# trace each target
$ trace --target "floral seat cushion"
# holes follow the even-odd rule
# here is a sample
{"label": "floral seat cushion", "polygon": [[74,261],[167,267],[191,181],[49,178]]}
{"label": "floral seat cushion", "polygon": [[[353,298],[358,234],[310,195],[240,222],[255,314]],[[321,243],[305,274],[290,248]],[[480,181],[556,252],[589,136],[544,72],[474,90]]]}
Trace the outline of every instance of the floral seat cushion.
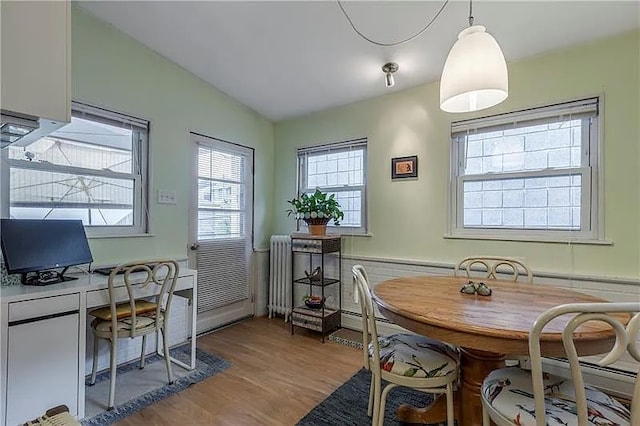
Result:
{"label": "floral seat cushion", "polygon": [[[530,372],[515,367],[492,371],[483,382],[482,391],[483,397],[497,411],[504,417],[511,420],[514,425],[525,426],[536,426],[534,393]],[[574,388],[572,380],[544,373],[543,380],[545,392],[546,424],[552,426],[578,425],[577,413]],[[589,425],[630,425],[630,410],[608,395],[590,386],[586,386]]]}
{"label": "floral seat cushion", "polygon": [[[382,370],[401,376],[421,378],[438,377],[445,376],[457,370],[459,363],[459,353],[457,349],[445,343],[422,336],[410,334],[394,334],[379,338],[380,356],[380,365]],[[370,359],[373,354],[373,344],[369,344],[368,351]]]}

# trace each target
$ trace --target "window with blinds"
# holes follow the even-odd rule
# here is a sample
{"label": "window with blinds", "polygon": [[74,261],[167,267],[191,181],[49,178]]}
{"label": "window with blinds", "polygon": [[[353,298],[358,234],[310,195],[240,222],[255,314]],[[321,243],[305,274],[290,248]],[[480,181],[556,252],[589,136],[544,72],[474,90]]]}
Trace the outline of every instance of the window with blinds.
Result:
{"label": "window with blinds", "polygon": [[577,101],[452,123],[451,235],[517,239],[534,237],[568,239],[595,239],[599,238],[598,223],[598,136],[599,101],[597,97]]}
{"label": "window with blinds", "polygon": [[[328,144],[298,149],[298,194],[312,194],[316,188],[329,194],[334,194],[344,214],[344,218],[337,227],[331,222],[327,225],[334,228],[329,232],[336,233],[367,233],[366,189],[367,139],[359,139],[350,141]],[[297,226],[304,226],[303,222]]]}
{"label": "window with blinds", "polygon": [[222,151],[206,145],[200,144],[198,148],[198,216],[197,237],[199,241],[211,239],[244,237],[247,233],[245,216],[247,212],[246,204],[247,194],[247,158],[244,154]]}
{"label": "window with blinds", "polygon": [[146,172],[149,122],[143,120],[83,104],[73,102],[71,122],[57,131],[26,146],[12,145],[8,147],[6,155],[9,166],[8,187],[3,187],[3,198],[8,195],[9,215],[13,218],[48,219],[82,219],[88,235],[112,235],[142,233],[146,232],[147,186]]}

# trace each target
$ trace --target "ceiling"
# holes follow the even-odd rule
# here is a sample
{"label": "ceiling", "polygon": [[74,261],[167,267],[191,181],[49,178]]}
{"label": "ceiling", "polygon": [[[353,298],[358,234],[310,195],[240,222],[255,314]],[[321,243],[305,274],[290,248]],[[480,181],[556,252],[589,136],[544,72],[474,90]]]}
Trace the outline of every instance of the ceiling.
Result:
{"label": "ceiling", "polygon": [[[439,80],[445,59],[459,32],[467,26],[469,3],[462,1],[450,1],[436,20],[420,37],[396,47],[380,47],[365,41],[355,33],[335,1],[219,1],[197,2],[169,1],[81,1],[81,7],[171,60],[270,120],[278,121],[369,98]],[[499,41],[508,62],[558,48],[604,37],[640,27],[640,3],[636,1],[492,1],[476,0],[473,4],[475,23],[483,26]],[[427,24],[443,5],[443,1],[402,2],[396,1],[379,2],[358,1],[342,3],[358,30],[378,42],[391,42],[412,36]],[[398,62],[399,70],[395,75],[396,86],[385,88],[382,66],[387,61]]]}

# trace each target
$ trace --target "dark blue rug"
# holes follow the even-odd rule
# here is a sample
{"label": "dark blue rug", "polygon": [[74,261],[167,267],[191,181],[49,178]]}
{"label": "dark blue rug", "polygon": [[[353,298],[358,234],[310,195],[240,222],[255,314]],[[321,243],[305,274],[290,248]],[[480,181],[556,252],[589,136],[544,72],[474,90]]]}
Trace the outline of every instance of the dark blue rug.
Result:
{"label": "dark blue rug", "polygon": [[[104,411],[90,418],[86,418],[81,421],[82,425],[91,426],[109,425],[149,406],[158,401],[182,390],[230,367],[231,363],[223,359],[196,348],[196,368],[185,375],[176,379],[172,385],[167,384],[114,407],[113,411]],[[190,343],[170,350],[172,357],[186,363],[190,363]],[[117,375],[122,375],[129,371],[138,369],[138,360],[118,367]],[[147,365],[157,362],[164,361],[158,354],[148,355],[146,361]],[[96,383],[109,379],[109,371],[107,370],[97,375]]]}
{"label": "dark blue rug", "polygon": [[[362,369],[336,390],[297,423],[298,426],[336,426],[340,425],[359,426],[371,426],[371,419],[367,415],[367,409],[369,394],[369,387],[371,379],[371,372]],[[396,420],[396,411],[399,406],[404,403],[420,407],[430,404],[433,399],[432,395],[402,387],[391,389],[388,396],[385,409],[384,424],[388,426],[402,424]]]}

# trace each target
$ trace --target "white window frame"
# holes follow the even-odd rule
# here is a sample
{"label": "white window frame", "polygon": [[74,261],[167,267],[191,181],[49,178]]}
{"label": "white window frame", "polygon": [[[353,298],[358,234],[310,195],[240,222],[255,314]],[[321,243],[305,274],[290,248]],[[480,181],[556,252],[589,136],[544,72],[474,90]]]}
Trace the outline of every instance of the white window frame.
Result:
{"label": "white window frame", "polygon": [[2,162],[7,165],[0,179],[1,199],[3,208],[1,213],[3,217],[9,217],[10,211],[10,168],[19,168],[64,173],[72,173],[110,178],[132,179],[134,183],[133,216],[133,224],[128,226],[102,225],[85,226],[86,237],[107,237],[140,235],[148,233],[148,183],[149,121],[75,101],[72,101],[72,116],[117,126],[131,126],[138,138],[137,144],[132,147],[132,157],[133,169],[131,173],[113,172],[115,171],[74,167],[44,162],[40,163],[8,158],[8,149],[2,150]]}
{"label": "white window frame", "polygon": [[[195,154],[196,160],[194,178],[195,182],[195,186],[193,198],[194,208],[194,216],[192,217],[194,241],[214,241],[247,239],[253,243],[254,231],[254,216],[253,201],[255,174],[254,172],[255,156],[255,149],[250,147],[191,132],[191,138],[195,145]],[[215,152],[226,154],[236,155],[244,158],[245,164],[245,176],[240,180],[230,180],[219,178],[207,178],[199,175],[198,170],[198,151],[200,147]],[[234,184],[244,185],[247,193],[244,200],[245,204],[245,208],[200,207],[198,198],[199,192],[198,181],[201,179],[213,182],[228,182]],[[198,213],[202,210],[223,213],[227,212],[232,213],[245,213],[245,224],[246,228],[243,234],[204,239],[201,240],[198,235]]]}
{"label": "white window frame", "polygon": [[[603,240],[601,161],[600,157],[602,134],[601,107],[602,101],[598,96],[585,99],[468,120],[451,122],[451,134],[450,195],[447,238],[488,239],[492,240],[608,243]],[[535,229],[464,227],[464,198],[463,187],[465,182],[540,177],[548,177],[581,174],[581,230]],[[581,166],[572,168],[550,168],[520,172],[487,173],[471,175],[464,175],[465,162],[465,135],[504,129],[512,126],[531,125],[550,122],[554,117],[559,119],[580,118],[589,121],[589,126],[583,126],[582,140],[589,143],[582,144],[581,159]]]}
{"label": "white window frame", "polygon": [[[367,161],[368,141],[366,137],[342,142],[324,144],[301,148],[297,149],[297,193],[299,198],[304,193],[313,193],[317,187],[309,187],[306,180],[307,176],[307,165],[304,160],[307,155],[318,155],[353,150],[354,148],[363,149],[363,184],[355,186],[336,186],[332,187],[326,186],[320,188],[321,192],[332,193],[344,191],[361,191],[360,220],[361,226],[357,227],[347,226],[342,223],[336,227],[331,221],[327,226],[328,232],[333,234],[346,235],[364,235],[368,233],[368,213],[367,190]],[[297,221],[297,230],[306,229],[306,225],[301,221]]]}

